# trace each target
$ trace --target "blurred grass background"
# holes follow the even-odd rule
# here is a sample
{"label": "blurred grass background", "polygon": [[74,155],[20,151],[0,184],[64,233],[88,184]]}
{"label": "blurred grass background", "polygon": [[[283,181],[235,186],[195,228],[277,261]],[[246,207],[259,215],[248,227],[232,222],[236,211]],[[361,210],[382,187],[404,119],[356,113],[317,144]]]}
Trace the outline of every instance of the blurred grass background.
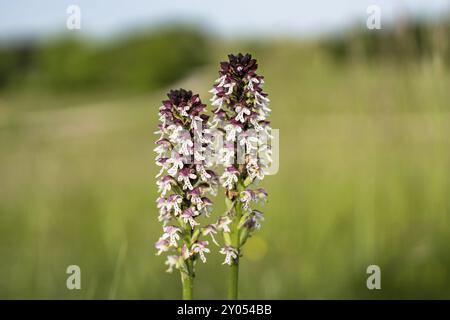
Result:
{"label": "blurred grass background", "polygon": [[[86,39],[54,39],[45,42],[3,46],[0,53],[0,298],[107,299],[111,298],[154,299],[180,298],[179,275],[165,273],[164,258],[155,256],[154,244],[161,232],[154,202],[157,196],[154,178],[157,171],[153,151],[158,108],[168,89],[181,86],[201,93],[202,101],[209,101],[211,84],[217,77],[218,62],[231,52],[250,52],[257,58],[272,102],[272,126],[281,130],[280,169],[277,175],[267,177],[262,185],[269,191],[269,202],[265,207],[266,219],[262,228],[245,247],[241,270],[240,292],[243,299],[366,298],[450,298],[450,199],[450,67],[449,24],[443,22],[435,24],[413,23],[377,32],[350,31],[338,37],[299,42],[294,40],[232,41],[212,39],[194,28],[176,27],[138,34],[103,43],[93,43]],[[206,265],[198,265],[195,298],[212,299],[224,298],[227,267],[220,265],[223,257],[213,250]],[[369,291],[366,287],[366,267],[372,264],[380,265],[382,272],[382,290]],[[80,265],[82,275],[82,290],[67,291],[65,269],[72,264]],[[215,200],[215,215],[224,212],[223,200],[219,195]]]}

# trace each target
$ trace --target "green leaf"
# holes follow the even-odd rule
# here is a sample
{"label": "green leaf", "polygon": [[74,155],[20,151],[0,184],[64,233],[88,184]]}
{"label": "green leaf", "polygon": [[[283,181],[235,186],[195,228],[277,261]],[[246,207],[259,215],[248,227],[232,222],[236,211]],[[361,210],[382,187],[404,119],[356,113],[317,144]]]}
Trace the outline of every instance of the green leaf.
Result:
{"label": "green leaf", "polygon": [[240,233],[239,246],[242,247],[244,245],[248,238],[250,234],[248,230],[248,228],[243,228]]}
{"label": "green leaf", "polygon": [[226,245],[231,245],[231,238],[229,233],[223,233],[223,235],[224,241]]}
{"label": "green leaf", "polygon": [[230,200],[229,198],[225,198],[225,203],[228,211],[231,211],[234,205],[234,201]]}
{"label": "green leaf", "polygon": [[198,229],[196,230],[195,230],[191,238],[191,243],[195,243],[197,240],[199,236],[200,232],[200,230]]}

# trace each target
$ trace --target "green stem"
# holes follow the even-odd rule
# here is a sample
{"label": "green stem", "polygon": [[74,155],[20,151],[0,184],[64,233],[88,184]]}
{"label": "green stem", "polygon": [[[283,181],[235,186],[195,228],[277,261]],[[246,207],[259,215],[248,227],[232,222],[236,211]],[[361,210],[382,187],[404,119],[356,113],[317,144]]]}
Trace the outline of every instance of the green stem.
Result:
{"label": "green stem", "polygon": [[182,295],[182,299],[185,300],[192,300],[193,296],[193,277],[183,272],[181,272],[182,287],[183,287]]}
{"label": "green stem", "polygon": [[193,291],[194,271],[193,273],[194,264],[193,260],[190,258],[186,260],[186,270],[181,271],[182,290],[182,299],[185,300],[192,300],[193,298]]}
{"label": "green stem", "polygon": [[238,298],[238,285],[239,265],[238,260],[230,266],[229,280],[228,285],[228,300],[237,300]]}
{"label": "green stem", "polygon": [[238,251],[238,257],[235,259],[230,267],[228,285],[228,300],[238,300],[238,291],[239,269],[239,265],[240,243],[240,237],[238,227],[242,214],[242,206],[240,202],[236,202],[235,207],[235,211],[236,215],[234,216],[233,221],[231,228],[231,243],[232,247]]}

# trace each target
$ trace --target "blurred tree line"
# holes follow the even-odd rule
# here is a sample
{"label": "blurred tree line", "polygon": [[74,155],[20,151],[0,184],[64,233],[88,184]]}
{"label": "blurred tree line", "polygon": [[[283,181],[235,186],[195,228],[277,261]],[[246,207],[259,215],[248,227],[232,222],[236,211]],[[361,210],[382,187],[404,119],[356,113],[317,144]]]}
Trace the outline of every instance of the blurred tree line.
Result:
{"label": "blurred tree line", "polygon": [[[86,39],[72,38],[62,38],[40,43],[29,42],[13,45],[0,45],[0,89],[33,87],[46,90],[57,91],[120,90],[144,91],[165,86],[188,74],[192,70],[209,62],[210,42],[208,36],[196,29],[184,26],[175,26],[170,28],[136,34],[109,42],[95,42]],[[389,27],[385,26],[380,30],[370,30],[359,27],[339,35],[322,40],[319,45],[319,50],[324,50],[332,56],[337,63],[345,63],[357,59],[365,61],[393,61],[397,63],[409,63],[439,56],[450,67],[450,24],[448,20],[442,20],[434,23],[404,19]]]}
{"label": "blurred tree line", "polygon": [[364,28],[353,29],[346,33],[333,39],[327,39],[321,43],[322,47],[327,51],[338,61],[342,62],[357,59],[362,59],[370,61],[378,61],[383,60],[398,63],[406,63],[415,62],[426,59],[432,59],[438,57],[448,66],[450,66],[450,23],[448,19],[438,21],[433,23],[425,21],[415,21],[404,18],[397,21],[394,25],[378,30],[371,30]]}
{"label": "blurred tree line", "polygon": [[127,37],[123,37],[112,42],[105,42],[95,43],[86,39],[74,38],[63,38],[55,39],[42,43],[29,42],[6,46],[0,46],[0,89],[13,88],[29,86],[55,91],[92,90],[104,89],[115,90],[146,90],[164,86],[189,73],[192,69],[202,65],[208,61],[207,39],[203,34],[192,28],[174,28],[150,32],[144,32]]}

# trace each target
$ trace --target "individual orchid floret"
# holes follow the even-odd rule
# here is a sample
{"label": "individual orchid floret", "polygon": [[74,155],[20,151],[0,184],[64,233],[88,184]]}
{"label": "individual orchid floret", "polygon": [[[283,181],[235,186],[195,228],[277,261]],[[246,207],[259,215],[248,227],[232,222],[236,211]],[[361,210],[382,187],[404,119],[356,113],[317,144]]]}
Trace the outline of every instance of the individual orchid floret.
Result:
{"label": "individual orchid floret", "polygon": [[178,172],[178,181],[183,182],[183,190],[190,189],[188,190],[192,190],[193,188],[191,181],[192,180],[196,179],[197,177],[193,172],[195,171],[190,168],[186,167],[185,167]]}
{"label": "individual orchid floret", "polygon": [[166,226],[162,229],[164,230],[164,234],[163,234],[161,239],[165,239],[163,240],[169,239],[169,244],[172,246],[177,247],[178,245],[177,243],[180,238],[179,232],[180,234],[181,232],[181,231],[178,227],[172,226]]}
{"label": "individual orchid floret", "polygon": [[233,166],[228,166],[225,171],[221,177],[223,187],[229,190],[233,189],[238,181],[239,171]]}
{"label": "individual orchid floret", "polygon": [[239,135],[239,140],[238,142],[241,147],[245,147],[245,150],[250,154],[254,153],[252,152],[258,150],[258,138],[250,132],[246,131]]}
{"label": "individual orchid floret", "polygon": [[157,178],[161,176],[166,169],[167,171],[169,163],[168,162],[169,158],[166,158],[162,157],[157,159],[156,164],[159,166],[161,166],[161,168],[159,172],[155,177]]}
{"label": "individual orchid floret", "polygon": [[219,245],[214,236],[216,233],[217,235],[217,229],[216,225],[212,224],[210,224],[206,226],[202,229],[202,233],[205,237],[206,236],[210,235],[212,239],[213,243],[214,242],[218,247]]}
{"label": "individual orchid floret", "polygon": [[200,177],[203,182],[205,182],[212,178],[211,172],[207,172],[210,170],[206,170],[204,166],[205,165],[197,164],[196,167],[197,172],[201,173],[200,174]]}
{"label": "individual orchid floret", "polygon": [[174,182],[174,178],[169,175],[164,176],[164,177],[157,181],[158,191],[163,196],[169,191],[170,191],[175,181]]}
{"label": "individual orchid floret", "polygon": [[255,158],[250,156],[247,161],[246,168],[248,176],[252,181],[256,179],[262,180],[264,177],[264,173],[261,166],[258,164],[258,160]]}
{"label": "individual orchid floret", "polygon": [[164,224],[165,225],[170,221],[171,217],[170,210],[170,206],[166,198],[162,197],[159,197],[156,202],[157,202],[157,208],[159,209],[159,213],[158,220]]}
{"label": "individual orchid floret", "polygon": [[220,253],[225,255],[225,259],[223,263],[224,264],[232,265],[234,262],[234,260],[238,258],[238,251],[234,248],[232,246],[226,245],[220,250]]}
{"label": "individual orchid floret", "polygon": [[254,192],[256,198],[255,201],[261,205],[264,205],[267,200],[268,194],[264,188],[257,188]]}
{"label": "individual orchid floret", "polygon": [[206,261],[205,253],[209,253],[211,251],[207,248],[208,244],[208,241],[198,241],[192,245],[192,252],[198,254],[199,254],[200,258],[204,264]]}
{"label": "individual orchid floret", "polygon": [[157,159],[164,157],[162,156],[168,153],[172,148],[172,145],[169,140],[162,138],[164,139],[158,139],[160,140],[156,141],[157,147],[153,150],[158,154],[156,158]]}
{"label": "individual orchid floret", "polygon": [[241,192],[240,195],[240,201],[242,202],[244,211],[245,210],[248,210],[250,207],[250,202],[254,200],[255,200],[255,194],[252,190],[248,189],[246,190]]}
{"label": "individual orchid floret", "polygon": [[168,267],[169,268],[165,271],[171,273],[172,273],[174,268],[179,268],[179,256],[175,255],[168,255],[165,263]]}
{"label": "individual orchid floret", "polygon": [[194,217],[195,217],[200,214],[198,212],[192,208],[186,208],[181,215],[181,217],[183,220],[185,224],[189,224],[193,230],[196,225],[199,225],[199,223],[195,221]]}
{"label": "individual orchid floret", "polygon": [[183,201],[183,199],[180,195],[176,194],[171,194],[167,199],[168,207],[171,212],[173,212],[174,217],[176,217],[180,215],[182,211],[181,210],[181,205]]}
{"label": "individual orchid floret", "polygon": [[181,255],[184,260],[185,260],[189,259],[192,255],[190,250],[188,248],[186,244],[187,243],[184,243],[182,248],[181,251]]}
{"label": "individual orchid floret", "polygon": [[196,206],[201,208],[202,202],[201,194],[201,190],[200,187],[197,187],[187,192],[187,196],[191,203],[195,204]]}
{"label": "individual orchid floret", "polygon": [[161,238],[156,242],[155,246],[157,250],[158,250],[157,255],[159,255],[163,252],[169,251],[170,245],[169,241]]}
{"label": "individual orchid floret", "polygon": [[219,188],[220,183],[219,182],[219,178],[215,172],[211,170],[206,170],[206,171],[210,176],[209,180],[208,178],[208,183],[207,187],[210,194],[214,196],[216,196]]}
{"label": "individual orchid floret", "polygon": [[234,119],[242,123],[245,123],[247,116],[251,115],[251,110],[244,105],[237,105],[235,108],[235,112],[237,113],[236,117]]}
{"label": "individual orchid floret", "polygon": [[231,166],[234,162],[235,152],[235,144],[231,142],[226,141],[224,144],[223,149],[222,147],[219,151],[219,159],[221,163],[227,166]]}
{"label": "individual orchid floret", "polygon": [[218,230],[229,234],[230,230],[229,224],[233,223],[232,222],[232,220],[227,216],[223,216],[219,218],[216,225]]}
{"label": "individual orchid floret", "polygon": [[201,101],[198,95],[194,95],[191,91],[182,89],[169,91],[167,100],[163,101],[159,111],[159,130],[155,133],[159,135],[155,150],[157,154],[156,163],[161,169],[157,176],[157,184],[160,195],[157,200],[157,207],[159,211],[158,219],[163,225],[163,234],[155,245],[158,256],[164,252],[170,252],[165,263],[168,267],[167,271],[172,272],[174,268],[180,270],[183,287],[183,298],[187,299],[192,297],[192,285],[195,274],[195,266],[198,260],[206,262],[205,253],[209,253],[208,242],[199,238],[206,235],[200,221],[202,216],[207,216],[211,213],[212,203],[207,195],[216,193],[218,182],[217,174],[209,168],[211,165],[203,154],[212,150],[213,138],[210,131],[209,117],[204,113],[206,107]]}
{"label": "individual orchid floret", "polygon": [[221,110],[216,110],[214,113],[214,117],[212,121],[212,128],[221,127],[223,127],[227,119],[227,115],[225,111]]}
{"label": "individual orchid floret", "polygon": [[164,158],[166,159],[165,161],[166,165],[162,167],[172,176],[175,176],[179,170],[183,169],[184,165],[184,161],[185,157],[181,154],[176,152],[169,158]]}
{"label": "individual orchid floret", "polygon": [[[213,202],[207,197],[202,197],[201,200],[201,204],[197,206],[200,213],[204,213],[206,217],[209,217],[212,211]],[[198,208],[199,207],[200,205],[200,208]]]}
{"label": "individual orchid floret", "polygon": [[242,125],[236,120],[231,120],[228,124],[224,126],[224,128],[226,132],[226,141],[230,141],[232,142],[236,141],[236,137],[242,132]]}
{"label": "individual orchid floret", "polygon": [[259,230],[261,226],[260,222],[264,220],[264,216],[262,212],[258,210],[255,209],[254,211],[253,209],[249,216],[245,222],[244,226],[250,231]]}

